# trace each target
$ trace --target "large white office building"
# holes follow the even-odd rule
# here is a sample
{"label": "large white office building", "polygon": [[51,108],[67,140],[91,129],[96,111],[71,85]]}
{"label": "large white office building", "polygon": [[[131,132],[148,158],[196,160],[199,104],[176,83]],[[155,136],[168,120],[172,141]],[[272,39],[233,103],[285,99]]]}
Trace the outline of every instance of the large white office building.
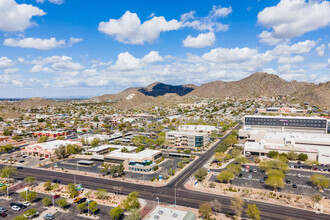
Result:
{"label": "large white office building", "polygon": [[307,154],[309,160],[315,160],[321,163],[330,164],[330,136],[327,132],[328,127],[328,123],[326,119],[318,117],[297,117],[289,116],[285,117],[279,116],[246,116],[244,119],[244,128],[239,130],[239,139],[245,139],[246,141],[244,145],[244,154],[249,153],[261,156],[267,156],[270,151],[277,151],[280,153],[287,153],[291,151]]}

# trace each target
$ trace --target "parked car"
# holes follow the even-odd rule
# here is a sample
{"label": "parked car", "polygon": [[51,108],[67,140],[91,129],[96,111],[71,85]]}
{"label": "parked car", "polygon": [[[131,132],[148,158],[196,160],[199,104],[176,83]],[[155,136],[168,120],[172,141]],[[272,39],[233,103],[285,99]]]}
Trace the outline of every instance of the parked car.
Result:
{"label": "parked car", "polygon": [[74,199],[73,202],[76,203],[82,199],[83,198],[78,197]]}
{"label": "parked car", "polygon": [[59,198],[61,196],[57,194],[55,194],[54,197],[54,199]]}
{"label": "parked car", "polygon": [[252,177],[251,173],[250,175],[249,173],[248,178],[251,179]]}
{"label": "parked car", "polygon": [[18,206],[15,205],[11,207],[12,209],[12,210],[16,211],[20,211],[22,209]]}
{"label": "parked car", "polygon": [[301,161],[298,161],[297,164],[301,164]]}
{"label": "parked car", "polygon": [[294,188],[297,188],[297,185],[296,184],[292,184],[293,189]]}
{"label": "parked car", "polygon": [[24,160],[20,160],[20,161],[17,162],[19,163],[24,163],[25,161]]}
{"label": "parked car", "polygon": [[82,198],[76,203],[79,204],[80,204],[86,201],[88,199],[86,198]]}
{"label": "parked car", "polygon": [[6,212],[0,212],[0,217],[6,217],[7,216]]}
{"label": "parked car", "polygon": [[264,180],[262,179],[260,179],[260,183],[264,183]]}
{"label": "parked car", "polygon": [[18,206],[18,204],[13,202],[8,205],[12,206]]}
{"label": "parked car", "polygon": [[54,178],[53,183],[61,183],[61,181],[57,179],[55,179]]}
{"label": "parked car", "polygon": [[6,208],[2,207],[0,207],[0,212],[7,212],[8,210]]}
{"label": "parked car", "polygon": [[22,204],[27,207],[31,205],[29,202],[23,202]]}
{"label": "parked car", "polygon": [[46,158],[39,158],[39,160],[44,160]]}
{"label": "parked car", "polygon": [[300,178],[303,176],[301,174],[297,174],[297,177]]}
{"label": "parked car", "polygon": [[287,179],[286,182],[288,184],[292,183],[291,182],[291,180]]}
{"label": "parked car", "polygon": [[26,206],[22,203],[17,203],[17,207],[18,206],[22,209],[26,208],[28,206]]}
{"label": "parked car", "polygon": [[25,155],[21,158],[27,159],[28,158],[30,157],[26,155]]}
{"label": "parked car", "polygon": [[43,217],[45,219],[51,220],[55,218],[56,217],[52,214],[48,214]]}
{"label": "parked car", "polygon": [[257,169],[253,169],[253,173],[257,173]]}
{"label": "parked car", "polygon": [[242,177],[244,175],[241,173],[239,173],[238,177]]}

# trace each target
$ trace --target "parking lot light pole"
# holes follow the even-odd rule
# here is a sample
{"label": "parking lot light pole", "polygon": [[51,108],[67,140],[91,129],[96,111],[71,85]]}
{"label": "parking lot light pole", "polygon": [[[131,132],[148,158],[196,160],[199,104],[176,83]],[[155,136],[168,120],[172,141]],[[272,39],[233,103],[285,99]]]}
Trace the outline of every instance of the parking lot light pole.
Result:
{"label": "parking lot light pole", "polygon": [[9,184],[6,184],[7,188],[7,197],[9,197]]}
{"label": "parking lot light pole", "polygon": [[89,208],[90,200],[87,204],[88,208],[88,216],[90,216],[89,212]]}
{"label": "parking lot light pole", "polygon": [[158,206],[159,206],[159,197],[156,197]]}
{"label": "parking lot light pole", "polygon": [[54,198],[55,200],[54,196],[55,198],[55,193],[52,192],[51,194],[52,196],[53,207],[55,207],[55,203]]}
{"label": "parking lot light pole", "polygon": [[27,202],[27,197],[28,187],[25,187],[26,195],[26,200]]}

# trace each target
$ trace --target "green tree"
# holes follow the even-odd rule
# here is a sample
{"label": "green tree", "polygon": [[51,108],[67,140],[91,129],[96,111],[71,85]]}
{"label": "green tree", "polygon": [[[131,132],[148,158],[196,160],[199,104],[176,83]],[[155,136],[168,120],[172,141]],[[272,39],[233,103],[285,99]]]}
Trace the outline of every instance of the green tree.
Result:
{"label": "green tree", "polygon": [[168,174],[172,176],[175,175],[176,170],[171,168],[171,169],[168,170]]}
{"label": "green tree", "polygon": [[271,158],[277,158],[279,156],[279,152],[275,151],[269,151],[268,156]]}
{"label": "green tree", "polygon": [[38,143],[43,143],[47,141],[48,137],[46,136],[41,136],[38,141]]}
{"label": "green tree", "polygon": [[308,155],[303,153],[301,153],[298,155],[298,159],[302,161],[304,161],[308,160]]}
{"label": "green tree", "polygon": [[242,151],[238,148],[235,147],[232,151],[231,153],[233,157],[233,158],[237,158],[237,157],[241,156]]}
{"label": "green tree", "polygon": [[25,216],[34,216],[32,217],[36,216],[36,215],[38,211],[34,208],[32,208],[28,210],[23,213]]}
{"label": "green tree", "polygon": [[231,198],[231,203],[230,207],[233,211],[237,217],[240,217],[243,211],[244,204],[244,200],[237,196],[232,199]]}
{"label": "green tree", "polygon": [[223,152],[216,152],[214,155],[214,159],[219,162],[222,162],[223,161],[225,157],[225,153]]}
{"label": "green tree", "polygon": [[95,195],[97,198],[102,200],[106,198],[104,197],[106,197],[108,193],[107,190],[103,189],[99,188],[101,189],[97,189],[95,193]]}
{"label": "green tree", "polygon": [[35,177],[29,176],[25,178],[24,181],[29,184],[31,185],[35,183],[36,179]]}
{"label": "green tree", "polygon": [[141,145],[137,147],[135,152],[138,153],[144,150],[145,148],[145,146],[143,145]]}
{"label": "green tree", "polygon": [[63,209],[66,205],[67,207],[67,203],[68,204],[66,199],[62,199],[60,200],[59,200],[56,202],[58,206],[62,208]]}
{"label": "green tree", "polygon": [[47,197],[44,197],[42,201],[45,207],[50,206],[52,203],[51,199]]}
{"label": "green tree", "polygon": [[248,204],[247,208],[246,212],[247,210],[247,214],[251,219],[256,220],[261,220],[260,215],[260,211],[257,207],[256,204]]}
{"label": "green tree", "polygon": [[95,147],[100,143],[100,139],[96,138],[94,138],[91,142],[91,146],[94,147]]}
{"label": "green tree", "polygon": [[65,146],[61,146],[55,150],[55,154],[58,159],[62,159],[67,157],[67,153],[66,148]]}
{"label": "green tree", "polygon": [[46,181],[43,186],[44,188],[44,190],[49,191],[52,189],[52,185],[51,181]]}
{"label": "green tree", "polygon": [[290,160],[297,160],[298,158],[298,154],[293,151],[291,151],[287,154],[287,158]]}
{"label": "green tree", "polygon": [[111,167],[109,163],[104,163],[100,166],[102,167],[100,170],[101,173],[106,173],[108,175],[110,173],[110,169]]}
{"label": "green tree", "polygon": [[217,180],[218,178],[219,182],[224,182],[229,183],[229,181],[234,179],[235,176],[233,172],[226,170],[221,171],[217,176]]}
{"label": "green tree", "polygon": [[98,205],[96,201],[93,201],[88,204],[89,208],[89,210],[92,212],[93,216],[94,214],[98,209],[97,205]]}
{"label": "green tree", "polygon": [[77,194],[76,185],[72,183],[71,183],[67,185],[67,189],[70,195],[70,197],[74,198]]}
{"label": "green tree", "polygon": [[3,167],[0,171],[0,174],[1,178],[7,178],[7,179],[9,183],[9,180],[12,176],[17,174],[17,172],[16,168],[8,166]]}
{"label": "green tree", "polygon": [[211,218],[209,217],[211,217],[213,213],[211,204],[208,202],[206,203],[204,203],[199,206],[199,214],[202,218],[209,219]]}
{"label": "green tree", "polygon": [[63,136],[59,136],[55,139],[58,140],[65,140],[65,137]]}
{"label": "green tree", "polygon": [[139,209],[132,209],[128,212],[130,213],[123,219],[126,220],[141,220],[142,218],[142,216]]}
{"label": "green tree", "polygon": [[279,188],[283,188],[285,186],[284,179],[280,176],[276,176],[276,175],[274,176],[268,176],[266,180],[265,181],[266,184],[271,187],[275,190]]}
{"label": "green tree", "polygon": [[81,203],[76,207],[80,210],[80,213],[81,215],[86,208],[87,206],[87,203],[85,202]]}
{"label": "green tree", "polygon": [[128,153],[129,153],[128,149],[125,147],[124,146],[121,150],[121,152]]}
{"label": "green tree", "polygon": [[197,180],[201,182],[202,181],[204,180],[207,174],[207,170],[204,168],[199,168],[194,174],[194,176]]}
{"label": "green tree", "polygon": [[123,208],[122,210],[121,206],[118,206],[112,209],[111,210],[109,213],[109,214],[111,218],[111,219],[116,220],[120,219],[123,214]]}
{"label": "green tree", "polygon": [[122,206],[123,206],[125,210],[129,210],[133,209],[140,208],[140,204],[138,200],[138,196],[139,196],[138,192],[137,192],[134,191],[130,193],[122,202]]}
{"label": "green tree", "polygon": [[328,188],[329,186],[329,178],[328,178],[325,176],[321,174],[314,174],[310,177],[310,181],[311,180],[313,185],[316,185],[319,189],[320,191],[323,188]]}
{"label": "green tree", "polygon": [[31,203],[33,201],[38,197],[36,192],[32,191],[27,193],[26,192],[22,192],[21,191],[20,196],[26,200]]}

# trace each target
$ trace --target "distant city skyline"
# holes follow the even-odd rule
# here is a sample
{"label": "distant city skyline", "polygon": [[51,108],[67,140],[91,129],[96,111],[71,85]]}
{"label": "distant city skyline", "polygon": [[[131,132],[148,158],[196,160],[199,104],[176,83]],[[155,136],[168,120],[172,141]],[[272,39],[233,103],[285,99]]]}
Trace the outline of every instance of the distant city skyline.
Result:
{"label": "distant city skyline", "polygon": [[0,98],[57,97],[88,97],[119,92],[128,87],[137,86],[145,86],[154,82],[161,82],[172,85],[191,84],[199,85],[208,82],[218,80],[229,81],[241,79],[255,72],[266,72],[275,74],[288,81],[294,80],[318,83],[330,81],[330,44],[329,39],[330,27],[330,2],[325,0],[316,1],[294,0],[251,0],[241,1],[237,0],[155,1],[144,0],[140,1],[128,0],[122,1],[48,0],[0,0]]}

